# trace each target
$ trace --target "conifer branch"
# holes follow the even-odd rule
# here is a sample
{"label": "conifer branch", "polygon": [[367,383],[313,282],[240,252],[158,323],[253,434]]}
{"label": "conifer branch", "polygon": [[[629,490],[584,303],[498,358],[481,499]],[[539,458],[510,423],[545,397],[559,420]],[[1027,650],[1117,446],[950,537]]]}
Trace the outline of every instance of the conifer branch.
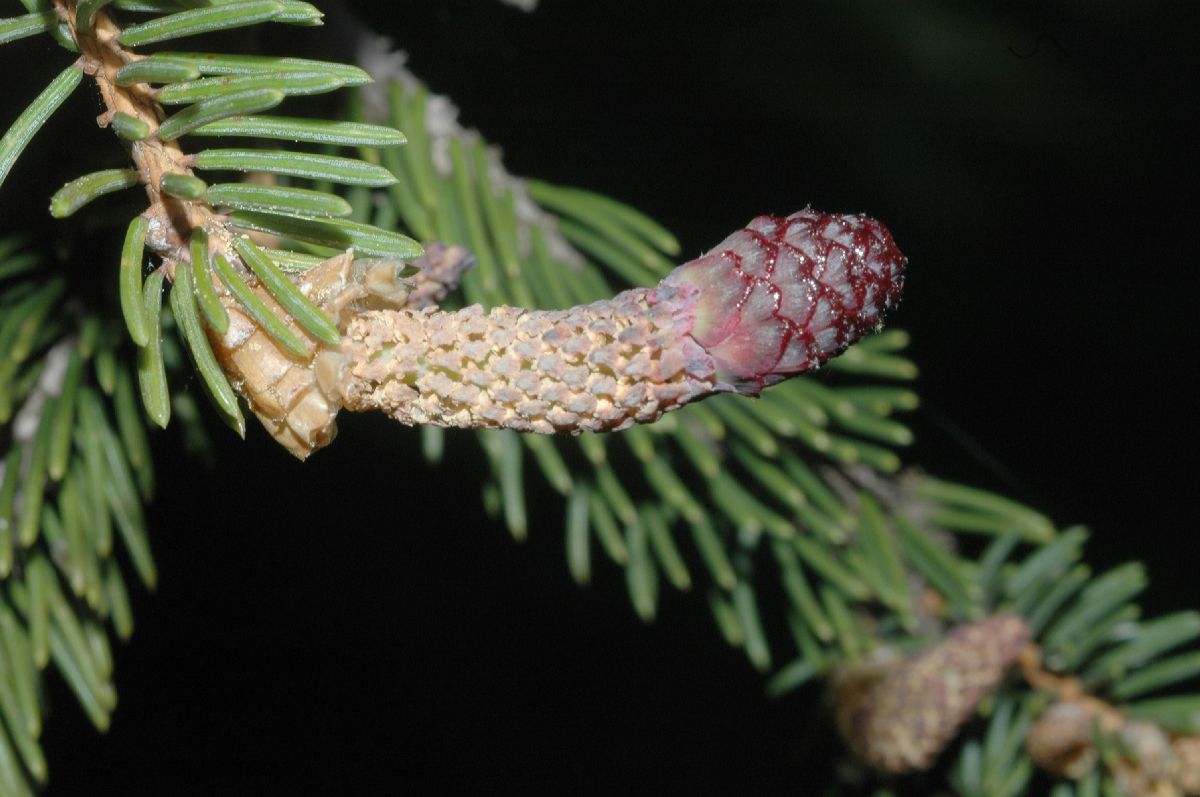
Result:
{"label": "conifer branch", "polygon": [[120,31],[105,9],[95,10],[86,29],[80,32],[77,16],[77,3],[67,0],[54,0],[55,9],[68,27],[81,52],[80,67],[95,83],[106,108],[96,121],[102,127],[109,127],[120,114],[127,125],[136,125],[148,131],[144,137],[128,142],[130,156],[149,200],[149,206],[144,215],[148,222],[145,244],[154,252],[166,256],[184,247],[194,229],[204,229],[224,249],[231,244],[228,229],[207,204],[181,200],[163,191],[163,179],[175,175],[194,177],[188,156],[184,154],[176,140],[155,135],[166,118],[148,83],[122,81],[119,76],[122,69],[143,59],[122,45]]}
{"label": "conifer branch", "polygon": [[[53,662],[96,727],[107,728],[116,700],[107,627],[123,640],[133,631],[124,579],[113,555],[118,540],[144,584],[157,580],[141,510],[155,486],[144,425],[197,415],[193,396],[169,389],[185,358],[164,329],[175,327],[222,420],[244,435],[239,393],[278,441],[301,459],[332,439],[338,408],[383,409],[406,423],[421,423],[428,459],[441,456],[441,426],[490,427],[476,437],[492,471],[483,499],[518,538],[527,533],[526,464],[561,495],[568,567],[582,585],[592,579],[594,548],[623,570],[634,612],[653,621],[663,588],[704,591],[720,634],[765,675],[772,696],[824,678],[858,781],[831,787],[882,789],[913,772],[932,772],[963,797],[1024,794],[1053,779],[1055,797],[1123,792],[1137,796],[1200,794],[1200,702],[1180,689],[1200,675],[1200,617],[1192,610],[1144,621],[1136,601],[1148,579],[1136,562],[1094,576],[1085,564],[1083,529],[1059,529],[1039,512],[1009,499],[903,468],[898,452],[913,439],[899,414],[916,406],[904,332],[863,337],[816,378],[802,376],[764,391],[757,402],[709,393],[754,393],[827,360],[873,328],[898,291],[901,255],[875,221],[804,211],[784,220],[761,217],[699,260],[675,268],[679,246],[671,234],[638,211],[599,195],[512,176],[478,134],[458,126],[449,100],[431,94],[386,46],[364,44],[363,61],[379,82],[363,92],[350,120],[298,120],[261,114],[286,98],[370,82],[358,67],[270,56],[165,52],[143,57],[130,49],[203,32],[263,23],[318,24],[321,12],[295,0],[220,0],[213,3],[26,1],[27,15],[0,21],[0,45],[45,33],[80,55],[43,90],[0,141],[0,184],[35,134],[87,74],[106,106],[98,121],[127,143],[132,167],[91,172],[63,187],[50,203],[54,216],[67,217],[107,194],[142,183],[149,207],[129,224],[115,271],[128,347],[115,317],[78,309],[62,276],[35,273],[36,255],[0,238],[0,720],[0,794],[30,794],[50,771],[37,742],[42,726],[40,671]],[[327,148],[319,152],[225,147],[186,153],[186,136],[290,140]],[[201,176],[220,169],[258,173],[254,183],[211,183]],[[151,16],[122,28],[114,15],[133,9]],[[515,431],[585,432],[576,437],[519,435]],[[991,541],[977,554],[964,541],[980,534]],[[146,277],[145,249],[162,260]]]}

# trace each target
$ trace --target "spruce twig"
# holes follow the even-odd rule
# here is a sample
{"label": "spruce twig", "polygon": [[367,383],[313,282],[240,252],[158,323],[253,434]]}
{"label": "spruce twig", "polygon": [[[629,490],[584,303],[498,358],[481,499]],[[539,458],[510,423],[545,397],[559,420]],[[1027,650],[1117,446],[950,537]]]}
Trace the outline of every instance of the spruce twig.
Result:
{"label": "spruce twig", "polygon": [[[180,352],[163,330],[175,325],[225,420],[244,430],[232,387],[245,391],[275,437],[301,455],[327,440],[336,407],[326,402],[322,382],[343,380],[342,364],[325,358],[357,320],[415,318],[422,335],[485,316],[433,309],[460,301],[540,307],[529,319],[565,321],[570,306],[607,297],[610,284],[649,287],[670,271],[679,244],[658,225],[632,209],[586,191],[514,179],[480,137],[445,118],[446,105],[405,72],[379,75],[384,118],[296,121],[260,114],[290,95],[364,83],[356,68],[258,56],[161,53],[142,58],[129,47],[182,35],[268,21],[311,24],[315,11],[305,3],[257,0],[185,10],[168,3],[138,5],[158,15],[122,30],[114,17],[131,3],[30,2],[28,16],[0,23],[0,42],[48,32],[82,53],[32,104],[0,143],[0,183],[35,132],[86,74],[100,86],[107,122],[129,147],[133,170],[88,174],[56,195],[55,215],[68,216],[109,191],[142,182],[149,206],[132,224],[118,270],[125,324],[77,308],[63,279],[31,274],[29,255],[0,242],[0,518],[0,792],[25,793],[48,772],[36,742],[42,726],[38,668],[54,662],[97,727],[107,727],[115,701],[104,621],[124,639],[132,631],[126,588],[111,553],[117,538],[148,585],[156,579],[141,508],[154,487],[129,362],[115,334],[124,325],[140,353],[144,405],[159,425],[188,405],[170,386]],[[767,689],[777,695],[817,677],[831,680],[848,746],[865,765],[895,773],[940,767],[950,788],[962,795],[1016,795],[1034,788],[1034,766],[1056,778],[1056,796],[1119,790],[1134,794],[1200,793],[1196,697],[1172,693],[1200,672],[1192,644],[1200,632],[1192,612],[1143,621],[1136,600],[1147,579],[1137,564],[1093,576],[1086,564],[1083,529],[1059,530],[1042,514],[1008,499],[904,469],[898,452],[912,437],[895,414],[916,405],[912,392],[881,380],[912,379],[901,332],[868,338],[832,364],[833,375],[771,387],[756,404],[720,396],[614,437],[532,438],[505,431],[479,437],[492,468],[498,504],[514,536],[529,533],[523,463],[530,461],[564,501],[568,564],[578,582],[593,579],[593,545],[624,569],[635,612],[653,620],[664,587],[705,591],[721,635],[758,669],[773,672]],[[232,147],[185,155],[186,136],[248,136],[362,148],[360,157]],[[273,185],[209,183],[194,172],[246,166],[275,175]],[[419,357],[443,357],[447,372],[464,363],[450,333]],[[741,348],[716,364],[731,381],[768,374],[755,363],[739,378]],[[452,422],[461,416],[409,403],[402,414],[410,420]],[[432,461],[442,456],[442,435],[426,426],[423,450]],[[411,239],[390,231],[397,219],[428,244],[423,257]],[[461,383],[421,387],[453,404]],[[144,247],[163,261],[144,281]],[[347,337],[364,342],[380,331],[362,323]],[[394,150],[405,138],[378,123],[400,120],[411,145]],[[290,185],[297,178],[325,182],[321,191]],[[969,541],[978,535],[993,538],[978,554]],[[163,104],[187,106],[168,118]]]}

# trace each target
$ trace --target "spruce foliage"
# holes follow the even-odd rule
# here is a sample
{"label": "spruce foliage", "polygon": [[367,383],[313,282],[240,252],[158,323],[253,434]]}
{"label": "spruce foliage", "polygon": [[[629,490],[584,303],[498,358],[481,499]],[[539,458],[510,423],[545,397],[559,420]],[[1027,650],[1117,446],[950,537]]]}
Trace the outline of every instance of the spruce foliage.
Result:
{"label": "spruce foliage", "polygon": [[[0,244],[0,794],[35,794],[50,774],[40,748],[44,670],[55,667],[97,729],[107,729],[116,701],[112,636],[125,640],[134,630],[128,596],[133,577],[151,589],[157,580],[142,508],[155,495],[148,429],[180,422],[188,440],[203,441],[202,413],[212,412],[240,436],[249,433],[237,392],[209,338],[227,328],[226,294],[282,349],[298,355],[341,340],[336,324],[296,286],[297,276],[349,248],[356,257],[414,261],[431,242],[465,246],[477,261],[448,303],[558,308],[599,300],[624,287],[653,285],[672,268],[681,248],[669,231],[633,208],[587,190],[514,177],[482,136],[445,118],[446,103],[406,71],[370,75],[360,67],[306,59],[176,50],[190,36],[264,24],[320,25],[321,11],[296,0],[25,0],[26,13],[0,20],[0,46],[48,36],[63,47],[63,68],[9,125],[0,144],[0,187],[31,141],[83,82],[99,84],[107,126],[128,150],[129,164],[85,173],[52,193],[49,212],[69,224],[98,211],[112,194],[142,187],[146,211],[120,223],[125,245],[109,259],[113,302],[85,301],[36,244],[9,235]],[[617,434],[552,437],[490,431],[476,433],[490,471],[483,502],[517,540],[529,532],[526,477],[541,479],[561,497],[561,512],[567,567],[582,586],[603,566],[622,570],[633,611],[650,623],[666,590],[692,591],[709,606],[717,636],[743,653],[776,697],[817,678],[828,682],[848,745],[869,776],[840,786],[847,793],[887,795],[893,778],[935,766],[946,791],[966,796],[1030,794],[1052,781],[1055,795],[1195,793],[1200,696],[1188,690],[1199,672],[1200,614],[1190,610],[1146,619],[1137,602],[1148,578],[1137,562],[1094,574],[1086,561],[1087,529],[1059,527],[1036,510],[1005,497],[902,467],[902,449],[913,441],[903,415],[918,406],[905,332],[891,329],[861,341],[821,372],[772,387],[756,402],[724,395]],[[343,119],[286,116],[288,98],[343,90],[352,97]],[[441,428],[424,427],[421,454],[436,466],[445,446]],[[212,402],[206,410],[179,384],[195,373]],[[983,686],[969,696],[951,682],[973,679]]]}

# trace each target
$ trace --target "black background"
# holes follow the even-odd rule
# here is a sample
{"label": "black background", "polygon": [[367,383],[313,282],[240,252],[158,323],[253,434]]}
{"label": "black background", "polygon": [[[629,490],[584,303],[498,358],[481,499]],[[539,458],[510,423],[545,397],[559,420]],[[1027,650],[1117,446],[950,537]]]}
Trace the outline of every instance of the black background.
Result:
{"label": "black background", "polygon": [[[1194,90],[1195,15],[1184,2],[728,2],[656,3],[551,0],[532,17],[491,2],[351,3],[410,52],[413,71],[463,107],[462,121],[503,146],[511,171],[598,190],[636,204],[677,232],[690,258],[757,214],[803,208],[868,212],[885,221],[911,260],[905,300],[892,323],[912,331],[924,407],[910,418],[921,439],[906,460],[1026,500],[1060,521],[1091,524],[1090,558],[1099,568],[1139,556],[1151,565],[1150,608],[1196,607],[1194,387],[1196,236]],[[652,784],[690,791],[743,786],[766,792],[817,793],[836,750],[812,689],[774,703],[761,696],[762,679],[720,641],[698,596],[666,595],[657,625],[644,627],[629,610],[620,573],[602,566],[592,588],[580,592],[566,576],[557,499],[535,490],[531,541],[518,547],[479,507],[483,462],[466,436],[450,436],[446,462],[434,470],[420,462],[413,432],[376,418],[346,418],[337,444],[300,467],[253,427],[244,445],[218,430],[218,468],[210,473],[180,455],[174,433],[159,435],[160,492],[150,516],[162,583],[156,595],[136,595],[137,636],[117,657],[121,705],[108,735],[97,736],[56,678],[46,736],[53,795],[221,793],[384,793],[468,787],[504,791],[547,782],[569,792],[606,793]],[[42,230],[45,197],[83,168],[73,150],[121,153],[86,123],[95,103],[81,91],[15,171],[0,200],[2,224]],[[6,120],[65,60],[44,43],[26,42],[0,50],[7,71],[24,77],[0,91]],[[306,50],[307,38],[287,30],[271,50]],[[110,269],[116,249],[91,265]]]}

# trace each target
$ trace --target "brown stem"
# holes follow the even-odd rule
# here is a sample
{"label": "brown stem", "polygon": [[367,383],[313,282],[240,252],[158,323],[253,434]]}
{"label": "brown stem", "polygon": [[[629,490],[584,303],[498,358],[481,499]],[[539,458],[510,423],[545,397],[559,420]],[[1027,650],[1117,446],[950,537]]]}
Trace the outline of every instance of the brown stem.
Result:
{"label": "brown stem", "polygon": [[152,132],[147,138],[129,143],[130,154],[145,187],[150,204],[145,214],[151,224],[146,246],[172,262],[185,250],[193,229],[204,228],[210,236],[210,246],[216,251],[231,252],[231,234],[219,215],[203,201],[180,200],[165,194],[160,188],[163,175],[171,173],[192,174],[190,157],[183,153],[175,141],[161,141],[155,133],[165,117],[162,107],[155,101],[150,85],[119,86],[116,81],[116,74],[123,66],[144,58],[119,44],[120,29],[103,9],[95,13],[91,30],[80,32],[76,20],[77,0],[54,0],[55,10],[68,26],[81,51],[81,66],[94,80],[100,91],[106,110],[96,119],[101,127],[107,127],[117,113],[125,113],[147,124]]}
{"label": "brown stem", "polygon": [[1035,644],[1029,644],[1022,652],[1018,661],[1021,673],[1028,684],[1035,690],[1054,695],[1057,700],[1073,703],[1082,707],[1099,721],[1102,729],[1109,732],[1120,728],[1126,721],[1121,712],[1110,704],[1086,692],[1078,678],[1054,674],[1043,666],[1040,647]]}

